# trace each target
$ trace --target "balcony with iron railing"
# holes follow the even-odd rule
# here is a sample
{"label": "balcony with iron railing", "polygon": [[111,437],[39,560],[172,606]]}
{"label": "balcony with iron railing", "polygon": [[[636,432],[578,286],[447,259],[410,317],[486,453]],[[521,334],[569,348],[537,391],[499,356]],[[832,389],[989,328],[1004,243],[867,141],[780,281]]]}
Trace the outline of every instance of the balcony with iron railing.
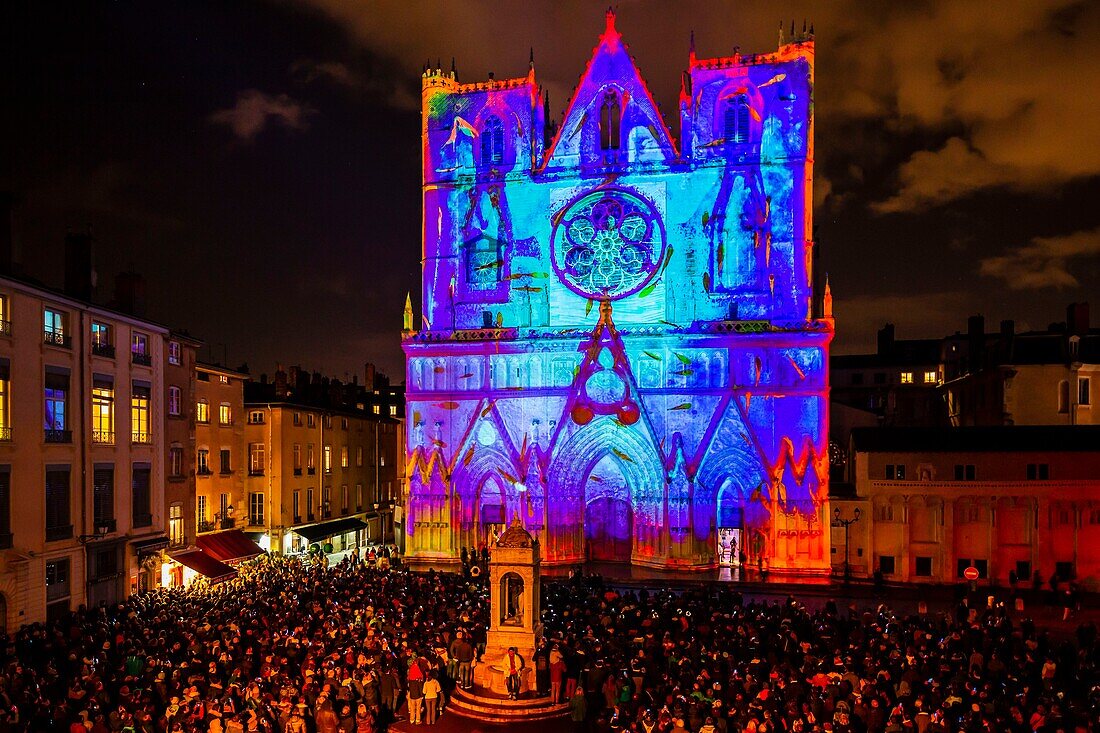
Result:
{"label": "balcony with iron railing", "polygon": [[116,353],[114,345],[103,343],[93,343],[91,346],[91,351],[92,355],[107,358],[113,359]]}
{"label": "balcony with iron railing", "polygon": [[49,330],[44,330],[43,339],[45,344],[62,348],[71,349],[71,337],[61,332]]}
{"label": "balcony with iron railing", "polygon": [[210,532],[215,530],[216,526],[213,521],[199,520],[197,523],[197,531],[201,533]]}
{"label": "balcony with iron railing", "polygon": [[4,320],[0,319],[0,336],[12,336],[12,322],[9,320]]}
{"label": "balcony with iron railing", "polygon": [[114,431],[93,429],[92,434],[92,442],[98,444],[114,444],[115,440],[115,436]]}
{"label": "balcony with iron railing", "polygon": [[44,442],[54,444],[70,444],[72,441],[72,433],[70,430],[56,429],[47,429],[44,430]]}
{"label": "balcony with iron railing", "polygon": [[153,441],[153,437],[152,433],[145,431],[132,431],[132,438],[131,442],[134,444],[151,444]]}
{"label": "balcony with iron railing", "polygon": [[248,519],[248,524],[251,526],[264,526],[264,516],[261,514],[250,513]]}
{"label": "balcony with iron railing", "polygon": [[73,524],[58,526],[46,527],[45,534],[46,541],[56,541],[73,538]]}
{"label": "balcony with iron railing", "polygon": [[11,427],[0,427],[0,443],[7,442],[11,442],[13,438],[13,433]]}
{"label": "balcony with iron railing", "polygon": [[96,518],[93,523],[98,534],[105,535],[117,531],[117,518]]}
{"label": "balcony with iron railing", "polygon": [[136,365],[147,366],[151,366],[151,357],[149,354],[138,352],[132,352],[132,363]]}
{"label": "balcony with iron railing", "polygon": [[208,477],[213,475],[213,471],[208,467],[201,467],[196,470],[196,475],[202,477]]}

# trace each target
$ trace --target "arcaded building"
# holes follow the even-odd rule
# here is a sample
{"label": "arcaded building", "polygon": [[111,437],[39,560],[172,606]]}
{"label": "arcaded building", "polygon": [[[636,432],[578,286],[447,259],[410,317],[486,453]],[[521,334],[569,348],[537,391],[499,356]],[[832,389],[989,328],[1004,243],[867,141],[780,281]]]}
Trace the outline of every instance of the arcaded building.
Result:
{"label": "arcaded building", "polygon": [[405,533],[410,561],[444,567],[466,549],[485,545],[516,516],[539,541],[546,566],[596,560],[701,570],[744,559],[775,572],[827,572],[829,564],[827,432],[828,352],[833,330],[827,294],[821,318],[815,318],[812,280],[813,38],[804,33],[782,41],[775,52],[704,59],[690,52],[680,94],[678,139],[666,125],[610,14],[560,125],[551,123],[546,96],[536,80],[533,59],[527,76],[460,84],[454,70],[426,69],[423,78],[423,273],[419,329],[407,308],[403,346],[407,357],[408,500]]}

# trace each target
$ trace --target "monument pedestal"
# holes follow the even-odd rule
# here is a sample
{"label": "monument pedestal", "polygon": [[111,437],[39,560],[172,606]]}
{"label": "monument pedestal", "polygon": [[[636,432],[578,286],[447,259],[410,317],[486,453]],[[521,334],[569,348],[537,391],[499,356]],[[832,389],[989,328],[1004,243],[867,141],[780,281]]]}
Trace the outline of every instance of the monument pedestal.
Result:
{"label": "monument pedestal", "polygon": [[[491,604],[490,627],[487,632],[485,653],[473,669],[473,690],[455,689],[451,701],[452,708],[458,714],[488,722],[503,723],[544,720],[567,715],[569,708],[567,703],[553,704],[548,697],[536,697],[534,655],[542,637],[542,626],[539,620],[540,602],[540,546],[516,518],[490,549],[489,576]],[[512,700],[506,682],[512,665],[508,655],[509,649],[515,649],[520,680],[518,699]]]}

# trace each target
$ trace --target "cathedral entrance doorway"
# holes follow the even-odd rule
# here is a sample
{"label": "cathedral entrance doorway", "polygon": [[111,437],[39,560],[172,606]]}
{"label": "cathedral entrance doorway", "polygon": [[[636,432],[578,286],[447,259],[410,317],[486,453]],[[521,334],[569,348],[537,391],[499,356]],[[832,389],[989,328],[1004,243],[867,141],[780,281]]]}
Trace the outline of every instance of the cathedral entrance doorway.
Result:
{"label": "cathedral entrance doorway", "polygon": [[610,456],[604,456],[594,467],[587,478],[586,493],[586,507],[584,521],[587,559],[591,561],[614,562],[630,562],[633,546],[633,513],[630,501],[630,488],[618,462]]}
{"label": "cathedral entrance doorway", "polygon": [[733,484],[728,481],[720,493],[717,507],[716,538],[716,553],[721,567],[738,567],[741,563],[740,559],[746,550],[743,545],[744,525],[744,511],[741,491]]}

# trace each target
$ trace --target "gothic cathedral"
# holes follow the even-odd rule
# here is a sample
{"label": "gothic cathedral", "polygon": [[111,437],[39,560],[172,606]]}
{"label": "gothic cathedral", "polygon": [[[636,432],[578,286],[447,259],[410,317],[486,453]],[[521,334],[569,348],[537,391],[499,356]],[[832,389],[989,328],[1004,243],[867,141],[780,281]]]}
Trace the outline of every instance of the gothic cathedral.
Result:
{"label": "gothic cathedral", "polygon": [[526,77],[459,84],[454,72],[428,67],[423,76],[423,275],[421,328],[415,331],[410,307],[406,309],[408,484],[405,532],[409,562],[440,567],[491,541],[516,518],[540,543],[544,566],[600,561],[692,570],[744,563],[779,573],[828,572],[828,351],[834,328],[827,293],[823,317],[814,319],[812,277],[813,39],[805,33],[786,39],[774,53],[701,59],[691,50],[679,100],[679,140],[674,139],[608,13],[605,29],[559,125],[552,122],[532,65]]}

